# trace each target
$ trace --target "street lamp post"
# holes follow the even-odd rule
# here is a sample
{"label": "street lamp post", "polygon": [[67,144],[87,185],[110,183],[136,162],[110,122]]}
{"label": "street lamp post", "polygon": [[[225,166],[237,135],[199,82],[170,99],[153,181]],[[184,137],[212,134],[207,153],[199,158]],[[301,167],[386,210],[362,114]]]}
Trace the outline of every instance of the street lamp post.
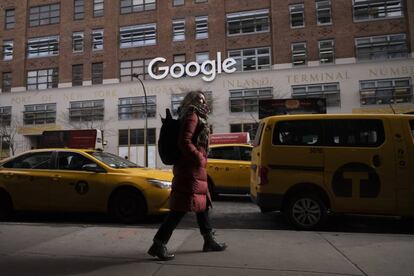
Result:
{"label": "street lamp post", "polygon": [[146,90],[142,81],[139,77],[139,76],[140,75],[135,73],[131,75],[136,78],[141,84],[143,89],[144,95],[145,116],[144,137],[144,161],[145,167],[148,167],[148,144],[147,137],[148,119],[147,98]]}

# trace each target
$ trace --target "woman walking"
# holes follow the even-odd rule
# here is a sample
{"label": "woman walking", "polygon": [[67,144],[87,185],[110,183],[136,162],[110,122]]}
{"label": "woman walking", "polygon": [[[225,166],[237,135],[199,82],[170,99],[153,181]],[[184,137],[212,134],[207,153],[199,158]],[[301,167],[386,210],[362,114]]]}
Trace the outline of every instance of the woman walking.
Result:
{"label": "woman walking", "polygon": [[203,251],[223,251],[228,246],[224,243],[218,243],[214,237],[208,214],[209,209],[212,205],[208,187],[206,167],[210,128],[207,121],[209,111],[204,94],[199,91],[192,91],[187,94],[181,103],[179,110],[179,116],[181,124],[180,132],[178,142],[178,146],[180,150],[180,158],[173,168],[174,175],[170,200],[170,212],[160,227],[153,240],[153,244],[147,253],[152,256],[157,257],[161,260],[170,260],[174,258],[174,255],[169,253],[166,246],[174,230],[187,212],[191,211],[196,213],[197,221],[200,231],[204,239]]}

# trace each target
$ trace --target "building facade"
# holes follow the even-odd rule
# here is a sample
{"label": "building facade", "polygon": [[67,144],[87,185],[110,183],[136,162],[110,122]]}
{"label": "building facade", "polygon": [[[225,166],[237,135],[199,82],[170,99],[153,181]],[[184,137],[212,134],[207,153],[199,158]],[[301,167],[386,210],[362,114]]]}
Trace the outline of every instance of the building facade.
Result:
{"label": "building facade", "polygon": [[[148,166],[157,167],[163,166],[156,152],[156,143],[161,123],[159,115],[165,115],[165,108],[170,108],[175,112],[185,92],[191,90],[206,91],[212,111],[210,117],[213,133],[249,131],[253,137],[258,120],[258,99],[304,98],[321,97],[327,100],[327,113],[377,112],[413,112],[414,49],[414,2],[409,0],[128,0],[0,0],[0,41],[3,45],[0,63],[0,133],[2,157],[36,147],[39,135],[45,130],[84,128],[98,128],[104,131],[107,151],[127,157],[139,164],[143,164],[145,119],[144,88],[147,95],[147,114],[149,151]],[[220,61],[230,57],[236,62],[233,73],[220,72]],[[162,74],[167,66],[171,69],[165,78],[155,79],[148,74],[149,70],[157,76]],[[158,62],[150,70],[149,63],[156,57],[163,57],[166,62]],[[200,64],[207,74],[198,71],[196,64]],[[134,73],[144,82],[142,86]]]}

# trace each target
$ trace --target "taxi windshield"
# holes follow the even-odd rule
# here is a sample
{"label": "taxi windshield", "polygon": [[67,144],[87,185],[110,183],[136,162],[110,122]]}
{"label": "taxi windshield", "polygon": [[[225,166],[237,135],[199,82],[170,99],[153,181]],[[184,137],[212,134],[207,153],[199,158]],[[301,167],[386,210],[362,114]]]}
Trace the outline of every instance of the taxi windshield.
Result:
{"label": "taxi windshield", "polygon": [[108,153],[104,152],[89,152],[89,154],[90,154],[107,165],[113,168],[136,168],[141,167],[136,164],[132,162],[113,154]]}

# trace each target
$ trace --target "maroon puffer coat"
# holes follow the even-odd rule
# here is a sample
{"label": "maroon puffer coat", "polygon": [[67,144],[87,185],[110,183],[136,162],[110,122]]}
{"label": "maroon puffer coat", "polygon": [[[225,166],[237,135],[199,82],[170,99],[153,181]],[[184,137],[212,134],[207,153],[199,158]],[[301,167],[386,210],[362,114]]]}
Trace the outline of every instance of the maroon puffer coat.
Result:
{"label": "maroon puffer coat", "polygon": [[204,212],[211,204],[211,200],[208,189],[207,174],[206,170],[207,158],[204,148],[196,146],[197,137],[200,131],[198,124],[199,119],[195,111],[190,111],[184,118],[181,126],[178,144],[181,154],[179,161],[174,165],[173,170],[174,177],[172,183],[172,188],[170,202],[170,209],[173,211],[183,211]]}

